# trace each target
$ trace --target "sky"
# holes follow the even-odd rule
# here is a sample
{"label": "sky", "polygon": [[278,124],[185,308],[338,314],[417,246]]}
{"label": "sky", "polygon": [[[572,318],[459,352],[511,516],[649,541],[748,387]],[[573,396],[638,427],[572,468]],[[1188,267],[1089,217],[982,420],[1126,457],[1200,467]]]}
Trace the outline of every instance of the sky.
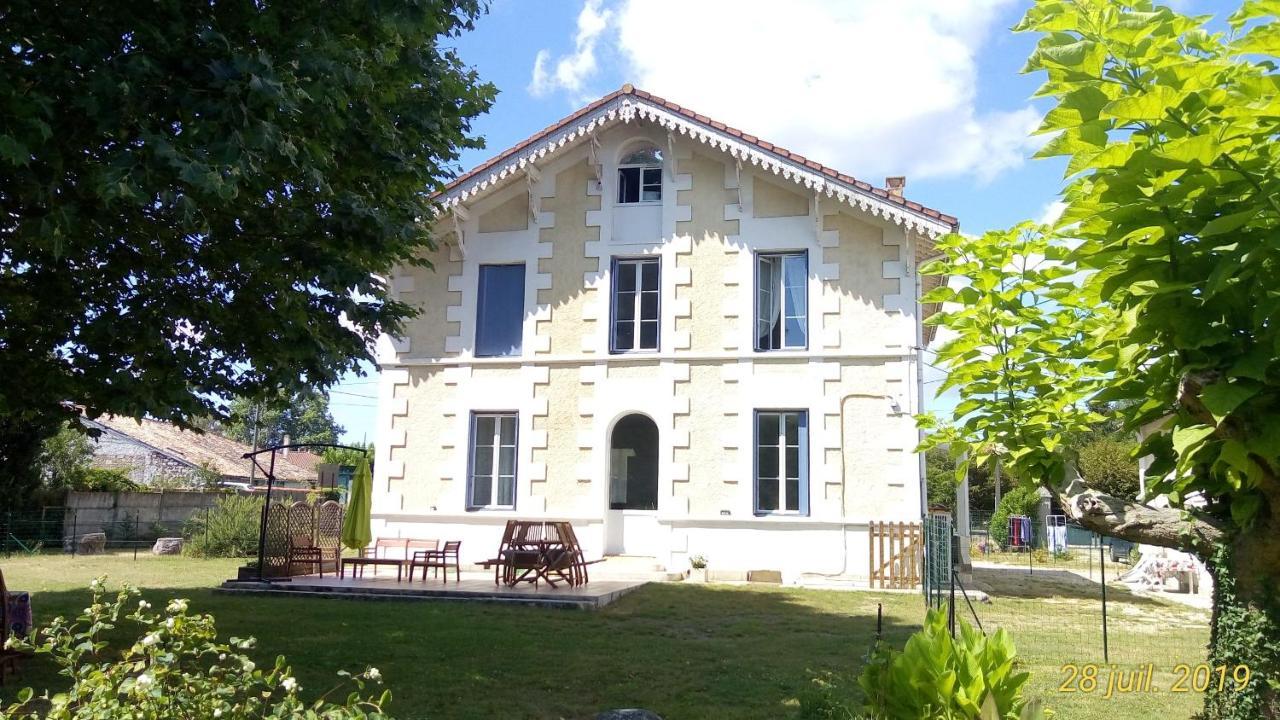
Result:
{"label": "sky", "polygon": [[[1031,159],[1043,140],[1032,135],[1050,104],[1032,97],[1042,79],[1019,73],[1037,38],[1010,32],[1029,3],[1006,0],[723,0],[557,0],[541,3],[495,0],[474,31],[447,43],[500,92],[490,112],[473,123],[487,147],[465,152],[460,169],[470,169],[626,82],[878,186],[887,175],[907,176],[906,197],[959,218],[962,232],[974,234],[1052,215],[1063,183],[1063,161]],[[374,439],[377,380],[371,376],[347,378],[331,391],[331,407],[349,442]],[[1225,14],[1231,6],[1221,0],[1180,0],[1171,4],[1181,12]],[[954,396],[932,397],[941,373],[926,373],[926,409],[945,411],[955,403]]]}

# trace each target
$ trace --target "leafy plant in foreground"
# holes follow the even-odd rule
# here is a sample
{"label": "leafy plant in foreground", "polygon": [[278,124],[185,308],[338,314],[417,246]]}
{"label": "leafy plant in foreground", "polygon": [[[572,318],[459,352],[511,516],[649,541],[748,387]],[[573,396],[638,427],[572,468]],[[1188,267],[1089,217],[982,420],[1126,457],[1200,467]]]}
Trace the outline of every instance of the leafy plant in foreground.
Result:
{"label": "leafy plant in foreground", "polygon": [[902,651],[896,651],[879,644],[874,648],[859,680],[866,697],[866,713],[879,720],[1039,720],[1044,717],[1037,701],[1027,702],[1022,695],[1023,688],[1030,677],[1029,673],[1016,670],[1015,647],[1007,632],[1001,629],[989,638],[959,620],[960,637],[953,639],[948,631],[946,614],[939,610],[930,610],[922,630],[911,636]]}
{"label": "leafy plant in foreground", "polygon": [[[218,643],[213,616],[190,614],[187,600],[171,600],[163,611],[153,611],[137,590],[126,585],[111,599],[101,578],[92,582],[92,604],[73,622],[60,617],[38,632],[34,644],[12,637],[7,646],[51,657],[71,684],[67,691],[36,696],[30,688],[20,691],[18,702],[0,710],[0,717],[22,719],[78,720],[125,717],[141,720],[166,720],[170,718],[218,718],[222,720],[247,720],[251,718],[321,718],[335,720],[388,718],[383,709],[391,698],[388,690],[375,697],[363,695],[367,681],[379,682],[381,673],[373,667],[358,675],[339,673],[353,689],[340,704],[325,699],[339,687],[308,703],[301,698],[302,690],[284,658],[279,656],[271,668],[259,668],[243,651],[254,648],[254,639],[230,638],[229,643]],[[140,630],[139,640],[123,648],[113,648],[105,636],[127,622]]]}

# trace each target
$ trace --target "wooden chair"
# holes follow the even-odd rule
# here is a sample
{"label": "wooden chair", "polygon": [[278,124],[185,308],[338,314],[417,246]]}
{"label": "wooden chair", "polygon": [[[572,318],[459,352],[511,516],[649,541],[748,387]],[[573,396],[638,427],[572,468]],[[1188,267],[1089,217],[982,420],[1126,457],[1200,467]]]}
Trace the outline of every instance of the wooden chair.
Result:
{"label": "wooden chair", "polygon": [[585,558],[584,552],[571,523],[564,521],[555,522],[559,534],[564,542],[568,562],[571,569],[571,584],[577,586],[589,582],[587,567],[590,563]]}
{"label": "wooden chair", "polygon": [[499,584],[500,578],[505,571],[506,560],[511,551],[511,544],[516,532],[519,521],[513,520],[507,520],[498,550],[494,557],[483,561],[478,564],[486,568],[493,566],[495,572],[494,579],[495,585]]}
{"label": "wooden chair", "polygon": [[28,657],[27,653],[3,648],[10,632],[11,620],[8,615],[9,601],[9,596],[4,580],[2,571],[0,571],[0,684],[2,686],[6,672],[17,673],[18,661]]}
{"label": "wooden chair", "polygon": [[514,534],[504,560],[504,582],[511,587],[521,582],[533,582],[536,586],[544,567],[544,552],[545,528],[544,523],[533,521],[517,521]]}
{"label": "wooden chair", "polygon": [[440,569],[444,569],[444,579],[447,584],[448,577],[448,569],[452,566],[455,571],[455,581],[460,583],[460,549],[461,541],[446,541],[443,549],[414,551],[409,564],[409,580],[412,581],[415,566],[423,568],[423,579],[425,583],[427,576],[427,569],[434,569],[433,576],[438,577]]}
{"label": "wooden chair", "polygon": [[287,554],[287,567],[290,574],[293,574],[293,564],[300,564],[312,566],[319,573],[320,577],[324,578],[324,559],[322,549],[316,546],[310,537],[299,535],[291,538]]}

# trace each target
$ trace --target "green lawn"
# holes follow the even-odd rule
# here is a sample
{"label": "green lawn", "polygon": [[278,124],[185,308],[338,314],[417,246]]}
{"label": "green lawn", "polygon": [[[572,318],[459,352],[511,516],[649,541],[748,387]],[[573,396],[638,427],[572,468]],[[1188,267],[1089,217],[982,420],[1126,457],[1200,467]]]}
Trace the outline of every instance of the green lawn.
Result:
{"label": "green lawn", "polygon": [[[886,638],[899,646],[918,624],[923,610],[920,595],[785,589],[767,586],[648,585],[598,613],[477,604],[294,599],[217,595],[210,588],[232,573],[236,562],[124,556],[0,558],[10,588],[33,590],[37,620],[78,612],[86,604],[88,581],[101,573],[145,588],[152,602],[176,596],[191,598],[193,609],[214,613],[224,635],[254,635],[262,657],[286,654],[308,693],[331,687],[337,670],[378,666],[393,694],[392,712],[402,718],[588,718],[602,708],[638,706],[651,708],[668,718],[790,718],[798,715],[798,700],[818,674],[833,673],[838,693],[855,694],[854,676],[875,633],[876,603],[883,603]],[[1060,665],[1081,647],[1079,636],[1094,625],[1090,607],[1065,591],[1060,599],[1007,598],[980,609],[984,623],[1012,625],[1035,678],[1034,687],[1063,718],[1102,716],[1131,719],[1173,720],[1190,716],[1200,698],[1165,693],[1139,698],[1067,697],[1052,692],[1061,681]],[[60,680],[48,664],[28,662],[20,679],[0,689],[0,697],[11,698],[17,686],[53,687]],[[1199,627],[1189,636],[1184,628],[1166,635],[1182,638],[1171,652],[1186,652],[1186,638],[1199,643]],[[1138,606],[1140,618],[1151,618],[1154,606]],[[1137,600],[1117,599],[1112,613]]]}

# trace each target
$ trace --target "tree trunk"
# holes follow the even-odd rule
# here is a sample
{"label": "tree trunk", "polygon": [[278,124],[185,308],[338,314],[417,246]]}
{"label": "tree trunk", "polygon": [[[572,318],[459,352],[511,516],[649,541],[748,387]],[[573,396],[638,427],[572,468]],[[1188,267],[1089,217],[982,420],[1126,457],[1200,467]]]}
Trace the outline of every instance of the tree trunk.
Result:
{"label": "tree trunk", "polygon": [[[1272,684],[1280,677],[1280,599],[1277,595],[1277,580],[1280,576],[1280,528],[1273,516],[1233,537],[1208,558],[1206,564],[1214,580],[1214,606],[1207,663],[1210,667],[1213,680],[1205,697],[1204,718],[1211,720],[1275,720],[1280,718],[1280,688]],[[1249,682],[1239,691],[1234,679],[1241,666],[1248,667]],[[1219,689],[1217,681],[1219,667],[1226,667],[1226,686]]]}

